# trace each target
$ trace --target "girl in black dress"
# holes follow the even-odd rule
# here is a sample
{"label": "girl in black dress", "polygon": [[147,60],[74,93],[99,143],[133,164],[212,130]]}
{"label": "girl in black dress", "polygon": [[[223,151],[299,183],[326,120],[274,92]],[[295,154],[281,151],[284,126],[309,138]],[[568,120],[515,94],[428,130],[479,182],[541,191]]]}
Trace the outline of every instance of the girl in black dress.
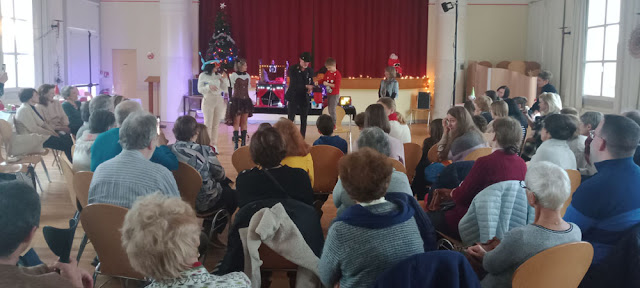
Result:
{"label": "girl in black dress", "polygon": [[226,124],[234,127],[233,134],[234,150],[238,149],[240,141],[240,146],[246,146],[247,126],[248,118],[252,116],[253,109],[254,105],[249,96],[249,92],[251,89],[251,78],[247,72],[247,64],[246,59],[238,58],[235,64],[235,72],[230,75],[230,83],[233,90],[232,96],[229,100],[229,105],[225,119]]}

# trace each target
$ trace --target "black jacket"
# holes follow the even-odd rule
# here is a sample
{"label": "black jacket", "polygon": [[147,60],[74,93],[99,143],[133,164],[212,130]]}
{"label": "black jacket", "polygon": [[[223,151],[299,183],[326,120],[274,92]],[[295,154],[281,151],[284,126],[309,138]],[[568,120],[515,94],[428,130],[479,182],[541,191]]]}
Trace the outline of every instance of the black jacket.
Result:
{"label": "black jacket", "polygon": [[624,235],[617,243],[609,255],[598,265],[592,265],[589,269],[582,281],[579,288],[603,287],[640,287],[640,273],[638,273],[638,267],[640,267],[640,225],[637,225],[627,231]]}
{"label": "black jacket", "polygon": [[268,199],[255,201],[244,206],[235,215],[234,222],[229,231],[227,250],[222,261],[213,273],[216,275],[223,275],[232,272],[244,272],[244,251],[239,232],[239,229],[248,227],[251,219],[255,213],[263,208],[270,208],[278,203],[282,203],[288,215],[298,228],[306,242],[317,257],[320,257],[324,243],[324,236],[320,222],[320,218],[313,206],[308,205],[302,202],[290,198],[288,199]]}
{"label": "black jacket", "polygon": [[289,68],[288,75],[289,73],[290,81],[289,86],[285,96],[286,100],[290,101],[293,99],[303,99],[306,97],[308,90],[305,85],[313,85],[314,83],[313,79],[314,75],[313,70],[309,67],[303,69],[299,64],[295,64]]}

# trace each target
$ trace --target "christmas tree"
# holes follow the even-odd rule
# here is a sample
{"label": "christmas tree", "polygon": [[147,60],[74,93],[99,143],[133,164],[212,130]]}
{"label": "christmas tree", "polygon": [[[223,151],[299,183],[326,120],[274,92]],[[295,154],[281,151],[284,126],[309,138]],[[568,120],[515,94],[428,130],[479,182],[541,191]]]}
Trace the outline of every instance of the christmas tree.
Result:
{"label": "christmas tree", "polygon": [[207,60],[221,60],[221,66],[227,69],[232,69],[235,60],[238,54],[238,50],[235,42],[231,36],[231,29],[228,20],[228,16],[224,9],[226,6],[223,2],[220,6],[221,9],[217,12],[216,19],[214,24],[215,32],[209,42],[209,47],[206,54]]}

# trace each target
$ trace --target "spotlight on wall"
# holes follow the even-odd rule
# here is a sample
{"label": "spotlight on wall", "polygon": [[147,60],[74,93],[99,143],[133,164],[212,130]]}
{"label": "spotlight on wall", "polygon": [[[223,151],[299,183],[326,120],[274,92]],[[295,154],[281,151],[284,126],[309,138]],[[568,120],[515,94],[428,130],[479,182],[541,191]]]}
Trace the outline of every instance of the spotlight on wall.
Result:
{"label": "spotlight on wall", "polygon": [[454,8],[454,4],[451,2],[444,2],[442,3],[441,4],[442,8],[445,13]]}

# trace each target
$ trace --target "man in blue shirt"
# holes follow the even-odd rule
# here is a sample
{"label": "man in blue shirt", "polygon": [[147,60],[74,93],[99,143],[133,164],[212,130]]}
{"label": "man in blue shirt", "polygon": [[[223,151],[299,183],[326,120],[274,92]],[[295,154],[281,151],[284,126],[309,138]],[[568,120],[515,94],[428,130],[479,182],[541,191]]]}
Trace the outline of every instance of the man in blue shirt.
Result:
{"label": "man in blue shirt", "polygon": [[[114,128],[99,135],[94,142],[91,148],[91,171],[94,172],[99,165],[113,158],[122,152],[122,147],[120,143],[120,128],[127,117],[131,114],[143,111],[139,103],[132,101],[123,101],[116,107],[114,112],[118,128]],[[160,164],[173,172],[178,169],[178,161],[176,157],[168,146],[166,146],[167,142],[165,137],[161,136],[158,140],[159,144],[155,150],[150,160],[155,163]]]}
{"label": "man in blue shirt", "polygon": [[578,225],[582,231],[583,241],[588,241],[593,245],[594,251],[593,264],[599,264],[628,230],[640,222],[640,168],[634,163],[632,158],[640,138],[640,126],[633,121],[625,117],[617,115],[606,115],[595,130],[590,132],[592,140],[590,147],[590,160],[595,163],[598,173],[581,184],[573,195],[572,201],[565,214],[564,220]]}
{"label": "man in blue shirt", "polygon": [[313,143],[313,146],[320,145],[328,145],[333,146],[339,149],[346,155],[348,151],[348,146],[347,141],[336,135],[332,136],[335,126],[332,117],[328,115],[323,114],[318,117],[316,124],[318,131],[323,135]]}

